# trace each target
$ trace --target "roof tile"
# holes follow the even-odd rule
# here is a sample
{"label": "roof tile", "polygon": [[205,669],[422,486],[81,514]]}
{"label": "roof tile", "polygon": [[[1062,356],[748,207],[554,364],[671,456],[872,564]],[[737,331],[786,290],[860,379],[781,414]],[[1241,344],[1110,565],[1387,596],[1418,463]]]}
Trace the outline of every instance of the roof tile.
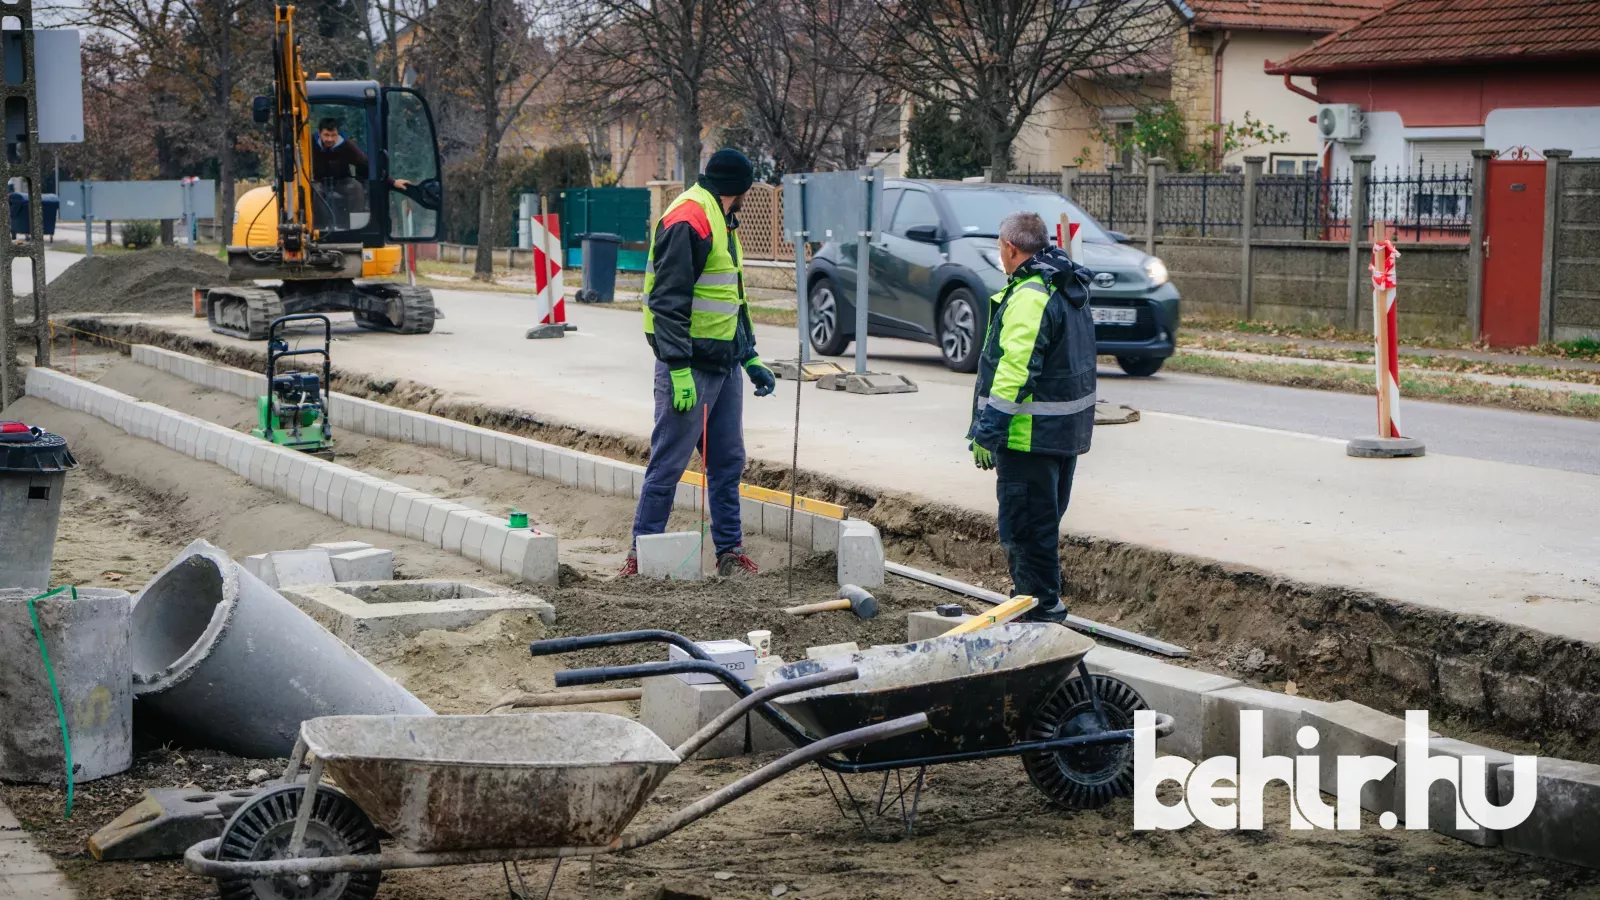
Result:
{"label": "roof tile", "polygon": [[1193,27],[1201,29],[1231,29],[1328,33],[1353,24],[1383,8],[1385,0],[1189,0],[1195,14]]}
{"label": "roof tile", "polygon": [[1272,74],[1318,74],[1356,69],[1412,68],[1432,65],[1600,57],[1600,0],[1399,0],[1390,7],[1283,60],[1266,66]]}

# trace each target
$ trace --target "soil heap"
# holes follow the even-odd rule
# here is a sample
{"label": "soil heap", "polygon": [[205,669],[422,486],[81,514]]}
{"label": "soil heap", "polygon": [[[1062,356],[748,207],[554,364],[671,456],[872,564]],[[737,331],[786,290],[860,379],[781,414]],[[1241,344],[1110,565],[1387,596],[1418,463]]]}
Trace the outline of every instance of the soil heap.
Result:
{"label": "soil heap", "polygon": [[[203,253],[177,248],[154,248],[123,255],[102,255],[85,258],[75,263],[50,283],[47,298],[52,312],[172,313],[192,310],[192,288],[225,284],[229,279],[229,267],[225,262]],[[31,309],[31,304],[23,303],[18,306],[24,310]]]}

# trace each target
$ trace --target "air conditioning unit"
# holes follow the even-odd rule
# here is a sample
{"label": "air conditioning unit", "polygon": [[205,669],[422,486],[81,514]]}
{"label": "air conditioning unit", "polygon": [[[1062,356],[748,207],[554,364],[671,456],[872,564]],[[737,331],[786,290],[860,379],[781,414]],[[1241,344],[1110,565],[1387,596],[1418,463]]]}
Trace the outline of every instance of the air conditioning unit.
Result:
{"label": "air conditioning unit", "polygon": [[1360,107],[1355,104],[1324,104],[1319,106],[1316,119],[1319,135],[1323,140],[1340,141],[1360,141],[1363,125],[1363,118]]}

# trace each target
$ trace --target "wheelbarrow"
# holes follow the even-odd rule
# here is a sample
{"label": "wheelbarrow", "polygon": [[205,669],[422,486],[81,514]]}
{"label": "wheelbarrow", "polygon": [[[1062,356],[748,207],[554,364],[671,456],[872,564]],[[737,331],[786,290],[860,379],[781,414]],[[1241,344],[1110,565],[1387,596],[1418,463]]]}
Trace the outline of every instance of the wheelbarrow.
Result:
{"label": "wheelbarrow", "polygon": [[[1095,644],[1090,638],[1053,624],[1011,623],[968,633],[789,664],[769,674],[766,689],[831,671],[857,668],[861,677],[845,683],[786,694],[754,708],[787,738],[801,747],[864,726],[920,711],[928,716],[929,728],[831,753],[817,760],[832,791],[834,775],[859,816],[861,811],[843,775],[883,772],[876,812],[883,813],[891,775],[898,780],[902,817],[908,835],[913,829],[925,771],[931,765],[1019,755],[1032,784],[1053,804],[1064,809],[1091,809],[1132,794],[1134,714],[1148,708],[1140,695],[1124,681],[1089,672],[1082,659]],[[666,664],[675,671],[713,674],[741,698],[755,695],[747,684],[715,663],[691,639],[666,631],[636,631],[534,642],[529,649],[539,655],[642,642],[670,643],[694,658],[675,662],[572,670],[556,673],[556,685],[590,684],[641,676]],[[1154,737],[1169,735],[1174,725],[1171,715],[1155,714]],[[917,771],[909,786],[900,772],[913,769]],[[903,801],[912,792],[909,811]]]}
{"label": "wheelbarrow", "polygon": [[[856,728],[799,748],[654,823],[628,834],[626,828],[665,777],[682,761],[752,709],[785,694],[840,684],[859,676],[855,668],[841,667],[774,684],[747,695],[679,746],[671,749],[640,723],[622,716],[576,712],[513,716],[331,716],[304,721],[281,784],[260,793],[234,812],[220,837],[196,843],[184,855],[188,871],[217,879],[222,900],[372,900],[383,870],[548,859],[616,853],[655,842],[794,769],[826,755],[927,727],[927,716],[915,714]],[[379,827],[400,846],[381,849]],[[294,782],[310,758],[306,784]],[[321,783],[327,773],[339,786]]]}

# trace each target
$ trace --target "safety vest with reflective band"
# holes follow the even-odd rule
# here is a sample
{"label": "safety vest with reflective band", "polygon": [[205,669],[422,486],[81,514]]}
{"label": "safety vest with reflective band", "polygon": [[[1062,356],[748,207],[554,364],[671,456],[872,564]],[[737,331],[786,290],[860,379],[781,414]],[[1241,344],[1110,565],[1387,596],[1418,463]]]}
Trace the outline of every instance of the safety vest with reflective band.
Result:
{"label": "safety vest with reflective band", "polygon": [[[694,282],[689,332],[690,339],[698,347],[702,341],[732,342],[736,340],[739,318],[746,303],[742,283],[742,253],[736,232],[729,230],[719,199],[699,184],[681,193],[664,211],[662,221],[670,220],[674,209],[685,203],[698,204],[710,226],[711,249],[703,270]],[[656,331],[656,316],[651,307],[651,295],[655,282],[655,243],[661,221],[652,228],[643,286],[646,300],[643,316],[645,334],[653,336]]]}
{"label": "safety vest with reflective band", "polygon": [[[1087,301],[1087,289],[1072,270],[1064,270],[1048,281],[1037,271],[1028,272],[991,297],[990,315],[975,391],[974,421],[989,406],[1009,417],[1006,446],[1015,451],[1075,455],[1089,451],[1097,387],[1094,325]],[[1068,291],[1083,293],[1076,304],[1064,296],[1056,283],[1064,283]]]}

